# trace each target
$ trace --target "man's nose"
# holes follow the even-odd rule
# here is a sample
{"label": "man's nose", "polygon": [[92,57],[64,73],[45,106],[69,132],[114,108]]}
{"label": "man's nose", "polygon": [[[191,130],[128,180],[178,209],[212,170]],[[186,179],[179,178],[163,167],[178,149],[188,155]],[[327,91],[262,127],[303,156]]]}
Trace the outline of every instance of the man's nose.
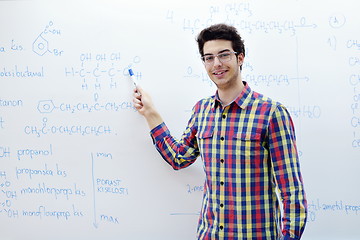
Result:
{"label": "man's nose", "polygon": [[217,55],[214,59],[214,66],[222,65],[222,63]]}

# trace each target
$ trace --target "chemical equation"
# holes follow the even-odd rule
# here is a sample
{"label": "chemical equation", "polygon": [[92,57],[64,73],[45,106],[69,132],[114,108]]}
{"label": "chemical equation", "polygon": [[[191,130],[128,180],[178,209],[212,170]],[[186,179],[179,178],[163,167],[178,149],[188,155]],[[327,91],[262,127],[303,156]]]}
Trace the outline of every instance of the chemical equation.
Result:
{"label": "chemical equation", "polygon": [[[221,22],[232,25],[244,32],[251,34],[258,33],[256,32],[270,33],[295,35],[299,29],[313,29],[317,28],[317,24],[311,22],[305,17],[301,17],[297,19],[271,20],[253,20],[254,16],[254,10],[251,3],[229,3],[227,4],[209,6],[204,18],[193,18],[181,17],[181,13],[172,9],[168,9],[164,15],[166,20],[172,24],[178,24],[182,19],[182,25],[181,27],[183,31],[193,34],[197,34],[200,30],[217,22]],[[335,25],[333,18],[331,21]],[[186,16],[186,13],[182,14]]]}
{"label": "chemical equation", "polygon": [[38,103],[37,108],[40,113],[51,113],[55,111],[70,113],[85,112],[91,113],[96,112],[104,112],[102,111],[108,112],[131,111],[135,112],[137,111],[133,104],[134,103],[130,101],[114,102],[105,102],[87,103],[81,102],[73,104],[71,103],[61,103],[57,104],[52,100],[40,100]]}
{"label": "chemical equation", "polygon": [[299,107],[291,106],[286,106],[286,107],[290,114],[293,118],[303,118],[314,119],[318,119],[321,117],[322,111],[321,107],[317,105],[304,105],[302,106],[297,106]]}
{"label": "chemical equation", "polygon": [[[196,81],[199,81],[203,83],[209,87],[213,87],[214,85],[214,83],[212,81],[204,71],[198,72],[194,71],[194,69],[192,66],[188,66],[185,71],[184,75],[182,76],[185,78],[193,78],[198,80]],[[249,62],[245,62],[242,67],[242,69],[246,69],[249,71],[253,71],[254,69],[253,65]]]}
{"label": "chemical equation", "polygon": [[298,81],[304,82],[308,82],[310,81],[309,77],[306,76],[302,77],[298,77],[290,76],[286,74],[244,74],[243,80],[251,84],[257,86],[259,85],[268,87],[275,86],[290,86],[291,84],[298,83]]}
{"label": "chemical equation", "polygon": [[214,86],[214,84],[210,78],[209,78],[207,74],[202,71],[201,73],[194,72],[193,67],[189,66],[190,67],[187,67],[185,74],[182,76],[185,78],[192,78],[196,79],[200,81],[206,85],[210,87]]}
{"label": "chemical equation", "polygon": [[[306,76],[300,77],[296,77],[285,74],[259,74],[245,73],[243,76],[243,80],[254,86],[264,86],[268,87],[277,86],[289,86],[294,84],[298,84],[299,81],[307,83],[310,82],[310,78]],[[190,65],[186,70],[183,76],[185,78],[192,78],[197,79],[206,85],[210,87],[214,85],[213,83],[206,73],[202,72],[194,72],[193,68]],[[249,63],[245,63],[243,68],[252,69],[249,71],[253,71],[254,67]]]}
{"label": "chemical equation", "polygon": [[[232,25],[241,31],[250,34],[254,34],[258,32],[267,33],[288,34],[291,36],[297,35],[296,34],[299,29],[307,28],[312,29],[317,28],[317,25],[313,23],[308,23],[306,18],[302,17],[297,20],[288,20],[278,21],[274,20],[272,21],[256,20],[252,21],[246,20],[240,20],[237,18],[230,18],[228,15],[227,18],[222,21],[226,23]],[[204,22],[200,19],[184,19],[183,24],[183,31],[189,31],[193,34],[197,33],[203,28],[207,27],[211,21]]]}
{"label": "chemical equation", "polygon": [[48,118],[44,117],[41,125],[28,125],[24,127],[24,133],[27,135],[33,135],[37,137],[42,137],[48,135],[70,135],[91,136],[96,136],[109,135],[113,133],[112,128],[108,125],[50,125],[48,122]]}
{"label": "chemical equation", "polygon": [[[128,69],[130,68],[139,69],[135,66],[141,62],[141,58],[138,56],[133,57],[133,59],[126,64],[122,63],[127,61],[122,59],[120,52],[104,53],[93,53],[83,53],[79,55],[80,64],[77,66],[73,66],[65,67],[64,71],[65,77],[70,78],[75,78],[80,79],[80,85],[82,90],[89,91],[91,90],[96,91],[100,91],[104,89],[116,89],[121,82],[118,81],[122,81],[125,82],[129,76]],[[134,70],[134,74],[137,81],[142,80],[142,72]]]}

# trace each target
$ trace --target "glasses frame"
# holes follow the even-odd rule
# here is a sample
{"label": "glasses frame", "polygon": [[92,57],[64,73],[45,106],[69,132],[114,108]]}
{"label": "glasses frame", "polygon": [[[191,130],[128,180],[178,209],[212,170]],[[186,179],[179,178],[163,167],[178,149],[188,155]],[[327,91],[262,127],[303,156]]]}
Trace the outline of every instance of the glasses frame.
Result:
{"label": "glasses frame", "polygon": [[[203,55],[201,58],[204,64],[206,65],[210,65],[214,64],[215,58],[215,57],[219,59],[218,60],[222,63],[228,62],[232,60],[232,54],[237,55],[238,53],[234,51],[225,51],[215,55],[211,54]],[[223,55],[225,55],[228,54],[230,55],[229,59],[224,61],[224,59],[221,59],[222,54]],[[214,58],[209,62],[206,61],[206,57],[210,57],[209,56]]]}

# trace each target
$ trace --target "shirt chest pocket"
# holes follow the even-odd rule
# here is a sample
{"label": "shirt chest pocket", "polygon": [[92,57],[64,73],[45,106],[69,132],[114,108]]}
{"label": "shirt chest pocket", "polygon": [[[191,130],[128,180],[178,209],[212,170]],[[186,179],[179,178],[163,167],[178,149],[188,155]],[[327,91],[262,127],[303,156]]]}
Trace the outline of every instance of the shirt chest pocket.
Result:
{"label": "shirt chest pocket", "polygon": [[[260,153],[262,149],[261,142],[261,134],[249,132],[249,133],[240,132],[232,134],[228,137],[225,136],[223,141],[221,136],[215,136],[214,132],[214,128],[206,128],[198,134],[197,138],[198,138],[200,148],[204,152],[209,151],[209,149],[214,148],[219,149],[219,145],[224,145],[224,149],[233,154],[240,156],[253,156]],[[233,149],[236,152],[232,152]]]}
{"label": "shirt chest pocket", "polygon": [[239,160],[241,163],[250,164],[258,166],[263,162],[264,158],[265,154],[266,155],[264,147],[262,145],[261,134],[257,133],[249,132],[239,132],[241,133],[236,133],[233,135],[232,142],[231,144],[233,149],[237,149],[236,150],[233,154],[235,154],[235,158]]}
{"label": "shirt chest pocket", "polygon": [[216,147],[216,142],[214,138],[214,128],[211,127],[207,127],[204,129],[197,135],[198,145],[200,149],[201,154],[205,155],[210,154],[213,152],[213,148]]}
{"label": "shirt chest pocket", "polygon": [[234,139],[238,139],[244,141],[260,141],[261,137],[262,136],[258,133],[254,133],[250,132],[249,133],[245,132],[246,133],[239,132],[241,133],[235,133],[233,136]]}

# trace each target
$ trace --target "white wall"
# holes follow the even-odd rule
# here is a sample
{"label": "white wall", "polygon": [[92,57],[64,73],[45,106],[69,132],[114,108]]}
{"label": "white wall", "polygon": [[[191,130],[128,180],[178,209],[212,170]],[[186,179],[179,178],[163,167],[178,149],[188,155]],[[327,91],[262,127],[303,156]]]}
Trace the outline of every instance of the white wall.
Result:
{"label": "white wall", "polygon": [[319,3],[310,0],[236,1],[200,0],[175,3],[156,1],[51,1],[0,1],[0,215],[1,239],[179,239],[195,239],[198,216],[201,205],[203,178],[201,159],[189,168],[175,172],[162,160],[152,145],[144,119],[133,109],[131,96],[133,87],[127,76],[127,68],[132,67],[139,83],[151,93],[156,104],[174,135],[179,137],[186,124],[191,109],[197,100],[214,93],[215,89],[205,72],[198,55],[195,37],[200,30],[213,23],[227,22],[236,26],[245,39],[246,53],[243,77],[253,89],[285,104],[291,112],[296,128],[302,171],[309,203],[309,219],[303,239],[359,239],[360,205],[359,177],[360,139],[360,31],[357,1],[323,1]]}

